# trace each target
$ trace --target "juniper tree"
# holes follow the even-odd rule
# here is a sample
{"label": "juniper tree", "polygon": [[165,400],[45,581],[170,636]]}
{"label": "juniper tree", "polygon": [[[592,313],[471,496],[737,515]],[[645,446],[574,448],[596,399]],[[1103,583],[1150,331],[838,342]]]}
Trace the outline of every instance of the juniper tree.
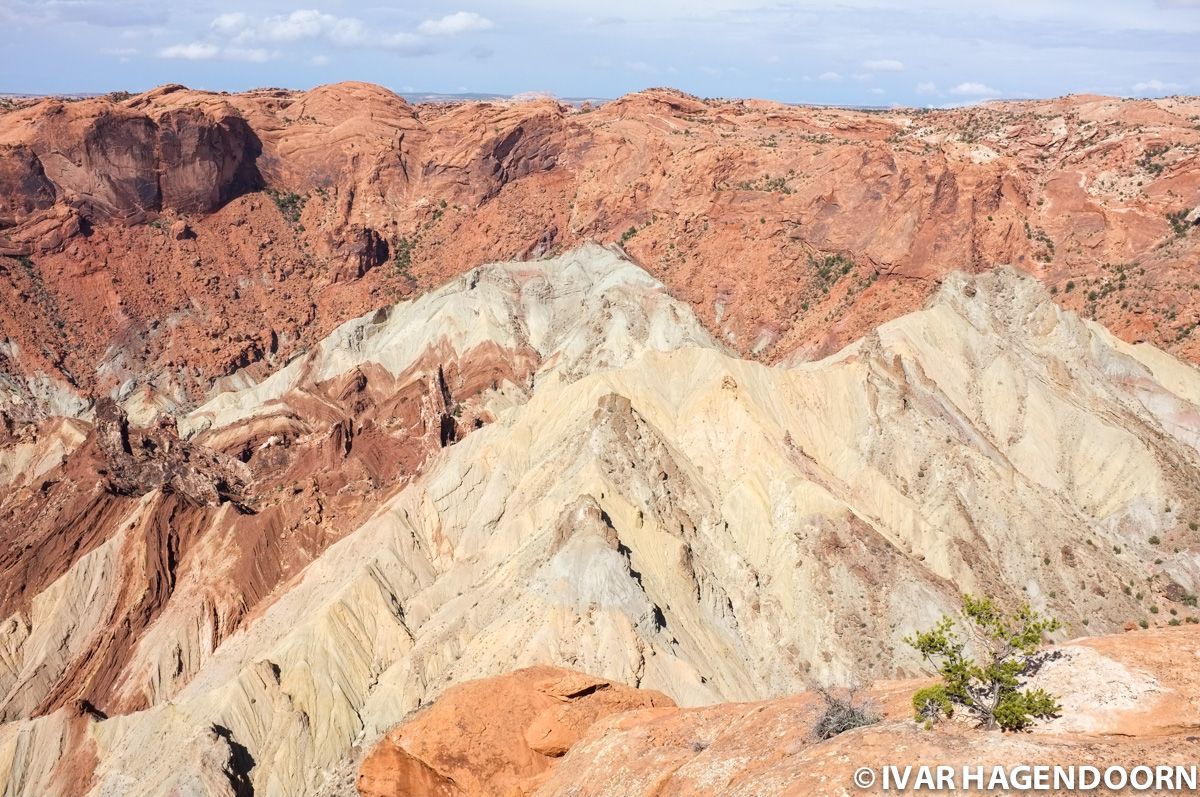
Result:
{"label": "juniper tree", "polygon": [[[1027,727],[1033,719],[1053,716],[1061,710],[1056,697],[1041,689],[1021,689],[1021,678],[1031,672],[1041,660],[1038,650],[1044,635],[1061,627],[1056,619],[1043,617],[1025,603],[1012,615],[1002,612],[990,598],[979,598],[963,595],[964,640],[954,620],[946,616],[931,629],[906,638],[906,642],[918,650],[943,678],[940,685],[918,691],[914,696],[913,705],[918,719],[933,723],[959,706],[976,718],[982,727],[1018,730]],[[968,650],[968,643],[981,654],[977,660],[972,658]]]}

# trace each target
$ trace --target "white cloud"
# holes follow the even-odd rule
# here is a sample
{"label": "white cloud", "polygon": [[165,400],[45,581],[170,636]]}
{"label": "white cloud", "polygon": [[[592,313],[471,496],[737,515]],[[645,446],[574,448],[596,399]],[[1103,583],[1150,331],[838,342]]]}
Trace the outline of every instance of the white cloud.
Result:
{"label": "white cloud", "polygon": [[1171,82],[1167,82],[1157,79],[1143,81],[1135,84],[1131,89],[1136,93],[1165,93],[1178,91],[1184,88],[1182,84]]}
{"label": "white cloud", "polygon": [[159,58],[190,60],[210,60],[219,58],[224,60],[260,63],[273,59],[278,54],[262,48],[253,48],[234,46],[222,47],[210,42],[192,42],[172,45],[159,50],[158,54]]}
{"label": "white cloud", "polygon": [[129,63],[132,57],[139,54],[139,49],[131,47],[116,47],[114,48],[106,48],[101,50],[102,54],[115,57],[119,63]]}
{"label": "white cloud", "polygon": [[970,81],[960,83],[949,90],[951,94],[962,96],[997,96],[1001,93],[998,90],[980,82]]}
{"label": "white cloud", "polygon": [[869,89],[870,93],[877,95],[881,95],[885,94],[885,90],[881,88],[877,87],[872,87],[874,88]]}
{"label": "white cloud", "polygon": [[722,71],[721,69],[709,66],[701,66],[700,71],[704,74],[711,77],[716,77],[721,75]]}
{"label": "white cloud", "polygon": [[316,54],[310,60],[310,64],[317,66],[321,66],[328,65],[331,61],[328,55],[321,54]]}
{"label": "white cloud", "polygon": [[228,57],[244,60],[264,60],[276,54],[256,45],[323,41],[334,46],[348,48],[380,48],[414,55],[428,51],[427,43],[422,37],[410,32],[390,32],[377,30],[356,17],[340,17],[313,9],[300,9],[285,15],[278,15],[257,19],[241,12],[221,14],[212,21],[210,27],[215,36],[229,40]]}
{"label": "white cloud", "polygon": [[194,42],[190,43],[171,45],[160,50],[158,54],[160,58],[191,60],[204,60],[216,58],[220,52],[220,48],[214,44],[202,42]]}
{"label": "white cloud", "polygon": [[255,39],[279,42],[289,42],[316,38],[326,35],[332,36],[337,29],[362,29],[362,23],[354,18],[340,18],[312,9],[296,10],[289,15],[269,17],[254,27],[244,27],[238,38]]}
{"label": "white cloud", "polygon": [[276,54],[263,48],[226,47],[221,50],[221,57],[227,60],[243,61],[257,63],[262,63],[270,60],[274,58]]}
{"label": "white cloud", "polygon": [[924,95],[933,95],[939,93],[936,84],[930,81],[923,81],[925,82],[918,83],[915,88],[917,94]]}
{"label": "white cloud", "polygon": [[832,71],[826,71],[817,76],[819,80],[830,81],[838,81],[842,79],[842,77],[839,73]]}
{"label": "white cloud", "polygon": [[862,68],[869,72],[900,72],[904,70],[904,65],[901,61],[893,59],[879,59],[875,60],[867,60],[862,63]]}
{"label": "white cloud", "polygon": [[489,29],[493,27],[493,23],[488,19],[474,12],[460,11],[435,20],[426,20],[418,26],[418,32],[433,36],[451,36],[469,32],[475,32]]}
{"label": "white cloud", "polygon": [[218,33],[226,35],[234,35],[246,29],[250,23],[250,18],[245,14],[241,12],[233,12],[220,15],[213,20],[210,27]]}
{"label": "white cloud", "polygon": [[654,73],[658,71],[656,67],[644,61],[626,61],[624,64],[625,69],[634,72],[647,74],[650,73]]}

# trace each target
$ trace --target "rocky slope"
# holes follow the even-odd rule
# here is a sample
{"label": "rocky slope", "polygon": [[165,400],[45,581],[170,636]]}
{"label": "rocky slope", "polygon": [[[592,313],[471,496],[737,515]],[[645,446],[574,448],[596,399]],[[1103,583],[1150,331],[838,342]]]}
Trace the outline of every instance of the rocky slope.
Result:
{"label": "rocky slope", "polygon": [[[551,703],[546,684],[583,679],[580,674],[521,673],[459,686],[387,736],[365,756],[358,780],[358,793],[366,797],[535,795],[539,797],[647,797],[871,794],[880,789],[857,789],[852,778],[858,767],[869,767],[878,779],[883,766],[1003,766],[1047,764],[1085,766],[1195,765],[1194,752],[1200,727],[1196,658],[1200,656],[1200,634],[1190,629],[1172,629],[1114,637],[1086,638],[1059,648],[1033,681],[1064,696],[1062,716],[1025,734],[988,733],[954,721],[926,731],[911,720],[910,696],[923,682],[888,682],[862,693],[881,715],[881,722],[822,741],[811,734],[823,705],[811,693],[772,701],[682,709],[665,706],[638,708],[626,689],[613,684],[594,694],[613,693],[603,713],[568,695],[550,709],[509,714],[508,704]],[[453,731],[467,717],[486,730],[472,746]],[[566,751],[544,749],[535,742],[550,729],[572,742]],[[411,776],[415,770],[444,778],[442,790],[426,789]],[[1079,793],[1050,789],[1051,794]]]}
{"label": "rocky slope", "polygon": [[456,683],[540,664],[562,665],[661,693],[684,707],[785,696],[815,681],[843,682],[917,674],[919,665],[901,637],[955,607],[959,590],[981,591],[1057,614],[1068,637],[1192,615],[1200,581],[1200,373],[1149,345],[1131,345],[1057,305],[1038,281],[1011,269],[946,276],[927,308],[887,323],[826,360],[767,365],[737,356],[658,281],[615,251],[589,245],[555,259],[483,266],[421,296],[352,320],[269,376],[253,364],[222,381],[209,401],[168,421],[154,395],[135,393],[78,418],[60,417],[20,427],[3,449],[4,602],[0,630],[0,776],[13,795],[302,795],[346,786],[348,762],[400,720]]}
{"label": "rocky slope", "polygon": [[94,393],[188,408],[213,394],[215,381],[249,365],[262,376],[320,340],[346,319],[429,288],[484,262],[557,252],[587,240],[622,241],[639,263],[694,309],[706,328],[738,351],[768,361],[828,355],[888,319],[919,308],[949,270],[983,271],[1014,263],[1056,291],[1059,303],[1103,322],[1126,341],[1148,340],[1193,362],[1200,358],[1196,296],[1199,102],[1189,97],[1137,102],[1087,96],[951,110],[870,112],[695,98],[668,90],[649,90],[583,112],[551,101],[413,105],[377,86],[349,82],[301,92],[266,90],[230,95],[166,86],[134,97],[25,101],[0,111],[0,256],[0,359],[0,369],[26,402],[24,410],[2,409],[10,425],[48,402],[71,403]]}

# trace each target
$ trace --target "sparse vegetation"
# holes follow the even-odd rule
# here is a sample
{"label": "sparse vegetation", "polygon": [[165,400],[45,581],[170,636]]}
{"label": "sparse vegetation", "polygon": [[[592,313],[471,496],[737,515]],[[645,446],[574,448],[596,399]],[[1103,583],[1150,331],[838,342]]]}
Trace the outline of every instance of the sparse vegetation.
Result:
{"label": "sparse vegetation", "polygon": [[[1041,248],[1034,252],[1034,258],[1042,262],[1049,262],[1053,260],[1055,253],[1055,245],[1053,241],[1045,231],[1039,228],[1033,228],[1027,220],[1024,225],[1027,239],[1041,245]],[[1068,284],[1073,288],[1073,282]]]}
{"label": "sparse vegetation", "polygon": [[410,268],[412,263],[412,259],[417,245],[417,239],[401,236],[395,241],[392,263],[394,273],[405,278],[411,278]]}
{"label": "sparse vegetation", "polygon": [[291,224],[298,224],[307,199],[307,195],[302,195],[292,192],[283,192],[273,189],[268,189],[267,193],[275,204],[284,218]]}
{"label": "sparse vegetation", "polygon": [[809,267],[814,271],[821,289],[825,292],[843,276],[850,273],[854,266],[854,262],[844,255],[837,253],[821,256],[809,255],[808,262]]}
{"label": "sparse vegetation", "polygon": [[1137,165],[1149,173],[1156,176],[1160,174],[1165,168],[1165,164],[1161,157],[1170,149],[1165,145],[1158,145],[1147,148],[1137,160]]}
{"label": "sparse vegetation", "polygon": [[795,175],[794,171],[789,171],[788,174],[778,176],[764,175],[760,178],[753,181],[743,181],[737,184],[737,189],[745,191],[772,192],[787,194],[791,194],[792,190],[788,185],[788,181]]}
{"label": "sparse vegetation", "polygon": [[819,740],[828,739],[852,729],[877,723],[882,718],[870,701],[859,697],[854,688],[838,690],[832,688],[819,686],[814,689],[824,702],[824,708],[812,731],[813,736]]}
{"label": "sparse vegetation", "polygon": [[1187,208],[1166,215],[1176,237],[1181,237],[1186,234],[1189,226],[1187,219],[1190,212]]}
{"label": "sparse vegetation", "polygon": [[[968,711],[984,728],[1024,729],[1036,718],[1051,717],[1060,711],[1056,697],[1041,689],[1020,689],[1022,678],[1035,671],[1045,657],[1038,651],[1044,635],[1061,627],[1056,619],[1043,617],[1026,604],[1010,615],[1001,611],[991,599],[964,595],[963,600],[966,639],[961,637],[954,619],[945,616],[934,628],[908,637],[905,641],[919,651],[942,677],[941,687],[950,704]],[[968,642],[980,652],[980,659],[972,659],[967,649]],[[929,711],[929,700],[933,695],[925,693],[921,707]]]}

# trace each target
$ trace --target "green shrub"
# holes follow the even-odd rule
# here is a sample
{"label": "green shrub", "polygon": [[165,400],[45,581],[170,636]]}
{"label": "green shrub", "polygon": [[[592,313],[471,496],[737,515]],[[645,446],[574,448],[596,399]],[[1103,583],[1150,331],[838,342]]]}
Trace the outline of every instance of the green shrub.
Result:
{"label": "green shrub", "polygon": [[954,712],[954,706],[944,684],[937,684],[919,690],[912,696],[912,703],[914,711],[914,720],[930,724],[952,716]]}
{"label": "green shrub", "polygon": [[1187,219],[1189,213],[1189,209],[1183,209],[1176,212],[1167,214],[1167,218],[1175,235],[1181,237],[1186,234],[1189,226]]}
{"label": "green shrub", "polygon": [[941,687],[951,703],[966,710],[976,718],[982,727],[1018,730],[1027,727],[1035,718],[1052,716],[1060,710],[1055,697],[1042,690],[1021,690],[1021,679],[1041,658],[1038,651],[1044,635],[1060,628],[1057,619],[1044,618],[1024,603],[1015,613],[1007,614],[1000,610],[991,598],[962,597],[967,638],[976,642],[982,654],[978,660],[971,658],[953,620],[946,616],[932,629],[907,637],[905,641],[919,651],[942,677]]}
{"label": "green shrub", "polygon": [[410,278],[410,269],[417,244],[417,239],[401,236],[395,241],[392,263],[394,272],[399,276]]}
{"label": "green shrub", "polygon": [[308,197],[292,192],[283,192],[268,188],[267,193],[275,204],[283,217],[291,224],[298,224]]}
{"label": "green shrub", "polygon": [[1054,697],[1041,688],[1032,690],[1007,692],[998,702],[994,711],[996,723],[1004,730],[1019,730],[1028,726],[1033,717],[1047,717],[1056,715],[1062,709]]}

